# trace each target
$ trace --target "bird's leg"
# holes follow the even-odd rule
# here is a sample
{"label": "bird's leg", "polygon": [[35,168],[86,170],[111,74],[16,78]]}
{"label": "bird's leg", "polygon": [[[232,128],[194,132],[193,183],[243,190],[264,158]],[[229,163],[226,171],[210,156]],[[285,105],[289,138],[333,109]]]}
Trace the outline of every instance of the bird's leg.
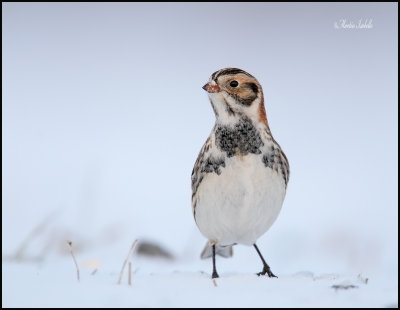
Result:
{"label": "bird's leg", "polygon": [[215,244],[213,244],[212,247],[212,256],[213,266],[212,279],[217,278],[219,278],[219,276],[216,270],[216,263],[215,254],[216,256]]}
{"label": "bird's leg", "polygon": [[263,270],[261,272],[257,273],[258,276],[267,274],[270,277],[274,277],[278,278],[272,272],[269,266],[264,259],[256,244],[254,244],[254,248],[255,248],[263,263]]}

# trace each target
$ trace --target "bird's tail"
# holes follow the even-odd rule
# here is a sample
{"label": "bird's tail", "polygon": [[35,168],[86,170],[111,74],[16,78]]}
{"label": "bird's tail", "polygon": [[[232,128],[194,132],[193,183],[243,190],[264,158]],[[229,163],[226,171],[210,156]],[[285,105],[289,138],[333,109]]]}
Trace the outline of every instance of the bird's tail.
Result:
{"label": "bird's tail", "polygon": [[[232,245],[226,246],[222,246],[216,245],[216,255],[220,255],[221,257],[228,258],[233,256],[233,247]],[[208,241],[200,255],[201,259],[206,259],[210,257],[212,257],[212,246]]]}

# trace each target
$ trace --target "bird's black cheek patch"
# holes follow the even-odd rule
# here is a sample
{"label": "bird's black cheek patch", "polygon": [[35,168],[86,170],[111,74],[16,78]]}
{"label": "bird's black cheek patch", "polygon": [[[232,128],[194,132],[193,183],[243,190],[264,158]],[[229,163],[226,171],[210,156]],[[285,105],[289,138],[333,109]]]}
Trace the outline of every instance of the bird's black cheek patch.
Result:
{"label": "bird's black cheek patch", "polygon": [[246,91],[245,96],[242,97],[244,98],[240,98],[241,103],[245,105],[250,106],[254,101],[257,98],[259,89],[257,85],[254,83],[247,83],[243,85],[246,89],[247,87]]}
{"label": "bird's black cheek patch", "polygon": [[254,101],[257,97],[256,95],[250,95],[250,96],[242,98],[241,99],[240,101],[243,105],[250,106]]}
{"label": "bird's black cheek patch", "polygon": [[247,83],[247,86],[251,89],[253,93],[257,96],[258,92],[258,86],[254,83]]}
{"label": "bird's black cheek patch", "polygon": [[236,102],[242,105],[246,106],[250,106],[257,97],[256,95],[255,95],[251,92],[249,92],[249,93],[245,95],[244,94],[238,95],[240,94],[228,93],[228,95],[233,98],[234,98]]}
{"label": "bird's black cheek patch", "polygon": [[257,94],[252,92],[253,91],[248,91],[240,97],[238,95],[237,100],[238,101],[243,105],[247,106],[251,106],[254,101],[256,100],[257,96]]}
{"label": "bird's black cheek patch", "polygon": [[254,83],[244,83],[240,89],[242,91],[238,91],[230,94],[236,101],[245,106],[251,106],[251,105],[257,98],[259,89],[257,85]]}

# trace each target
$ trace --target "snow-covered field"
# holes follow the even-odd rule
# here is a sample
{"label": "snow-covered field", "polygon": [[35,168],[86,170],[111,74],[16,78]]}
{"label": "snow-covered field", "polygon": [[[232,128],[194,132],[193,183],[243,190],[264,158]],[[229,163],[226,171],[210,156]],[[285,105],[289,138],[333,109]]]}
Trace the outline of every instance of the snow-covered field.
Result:
{"label": "snow-covered field", "polygon": [[[286,307],[398,307],[398,13],[397,4],[247,4],[28,3],[2,3],[2,307]],[[211,261],[198,258],[205,241],[196,227],[191,213],[190,173],[197,155],[214,122],[214,114],[202,87],[213,71],[228,66],[240,67],[256,76],[263,86],[268,117],[272,132],[290,159],[291,173],[286,200],[278,220],[257,244],[278,279],[255,276],[262,266],[254,249],[237,245],[232,259],[216,258],[220,278],[214,282],[210,280]],[[174,258],[168,259],[135,253],[129,259],[132,264],[131,286],[125,269],[121,285],[117,284],[121,267],[134,239],[161,246]],[[334,22],[342,19],[357,23],[361,19],[372,19],[373,29],[335,29]],[[66,241],[71,241],[80,272],[80,282]]]}
{"label": "snow-covered field", "polygon": [[[217,267],[221,277],[214,282],[210,279],[211,260],[200,260],[199,255],[204,241],[195,228],[188,229],[189,234],[177,234],[175,241],[167,229],[162,233],[168,237],[165,245],[153,239],[147,241],[161,246],[173,255],[173,259],[140,255],[135,252],[128,260],[132,264],[130,286],[128,280],[128,264],[123,271],[121,284],[117,284],[123,263],[127,256],[133,239],[129,239],[129,229],[120,225],[100,231],[101,233],[85,240],[80,236],[58,230],[63,225],[52,218],[52,224],[41,223],[41,228],[36,228],[23,243],[16,256],[3,255],[2,274],[2,307],[244,307],[398,307],[398,277],[396,269],[395,253],[385,253],[378,241],[369,240],[361,235],[353,237],[351,233],[342,235],[333,231],[330,238],[321,238],[285,228],[279,225],[259,241],[260,247],[277,278],[258,277],[255,273],[261,271],[262,265],[253,248],[241,246],[234,247],[234,258],[226,259],[217,257]],[[73,252],[79,267],[79,281],[74,263],[67,244],[67,237],[73,237]],[[159,240],[164,239],[161,233]]]}
{"label": "snow-covered field", "polygon": [[[366,285],[366,279],[356,275],[316,274],[309,272],[300,272],[293,274],[283,274],[277,279],[260,278],[255,275],[238,272],[227,272],[214,284],[210,279],[209,275],[197,270],[192,271],[188,265],[174,264],[160,268],[159,263],[146,264],[159,271],[151,272],[142,272],[139,268],[133,275],[131,285],[124,282],[120,285],[115,284],[118,278],[118,267],[99,270],[92,276],[89,269],[81,273],[81,282],[77,283],[66,259],[43,266],[37,266],[29,264],[8,264],[3,267],[3,284],[6,277],[8,284],[3,286],[3,307],[17,306],[22,307],[180,307],[344,307],[397,307],[396,287],[369,278]],[[12,279],[18,275],[22,277],[17,281]]]}
{"label": "snow-covered field", "polygon": [[[185,245],[180,254],[174,253],[174,259],[150,257],[137,254],[130,255],[128,260],[131,264],[131,280],[128,279],[128,264],[123,270],[121,283],[118,284],[123,263],[129,251],[130,243],[122,244],[110,241],[103,246],[94,246],[90,251],[79,250],[79,243],[73,245],[73,251],[79,266],[79,281],[74,263],[66,245],[59,244],[61,253],[48,253],[42,259],[40,256],[32,257],[33,261],[3,261],[3,307],[196,307],[387,307],[397,307],[397,275],[393,273],[389,263],[386,268],[359,268],[365,273],[343,268],[335,268],[335,262],[340,259],[336,256],[331,260],[318,254],[314,257],[312,249],[308,255],[300,255],[304,251],[288,241],[281,245],[269,244],[271,251],[268,260],[278,278],[259,277],[254,273],[261,270],[261,264],[255,252],[246,247],[236,247],[234,257],[230,259],[216,258],[220,277],[214,281],[210,280],[211,260],[201,261],[194,249],[200,238],[191,238],[195,243]],[[22,253],[20,258],[29,259]]]}

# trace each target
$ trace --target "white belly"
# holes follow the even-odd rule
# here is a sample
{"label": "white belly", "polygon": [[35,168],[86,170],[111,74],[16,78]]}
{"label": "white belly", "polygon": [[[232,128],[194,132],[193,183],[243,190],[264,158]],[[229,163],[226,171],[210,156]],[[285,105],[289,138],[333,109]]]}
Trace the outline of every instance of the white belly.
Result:
{"label": "white belly", "polygon": [[240,244],[251,245],[270,228],[278,216],[285,196],[285,184],[283,178],[278,172],[265,167],[259,155],[249,154],[240,159],[235,156],[226,160],[226,168],[221,169],[222,174],[209,173],[205,176],[198,189],[197,194],[198,199],[195,211],[196,222],[202,234],[212,242],[221,245],[230,245],[236,243]]}

